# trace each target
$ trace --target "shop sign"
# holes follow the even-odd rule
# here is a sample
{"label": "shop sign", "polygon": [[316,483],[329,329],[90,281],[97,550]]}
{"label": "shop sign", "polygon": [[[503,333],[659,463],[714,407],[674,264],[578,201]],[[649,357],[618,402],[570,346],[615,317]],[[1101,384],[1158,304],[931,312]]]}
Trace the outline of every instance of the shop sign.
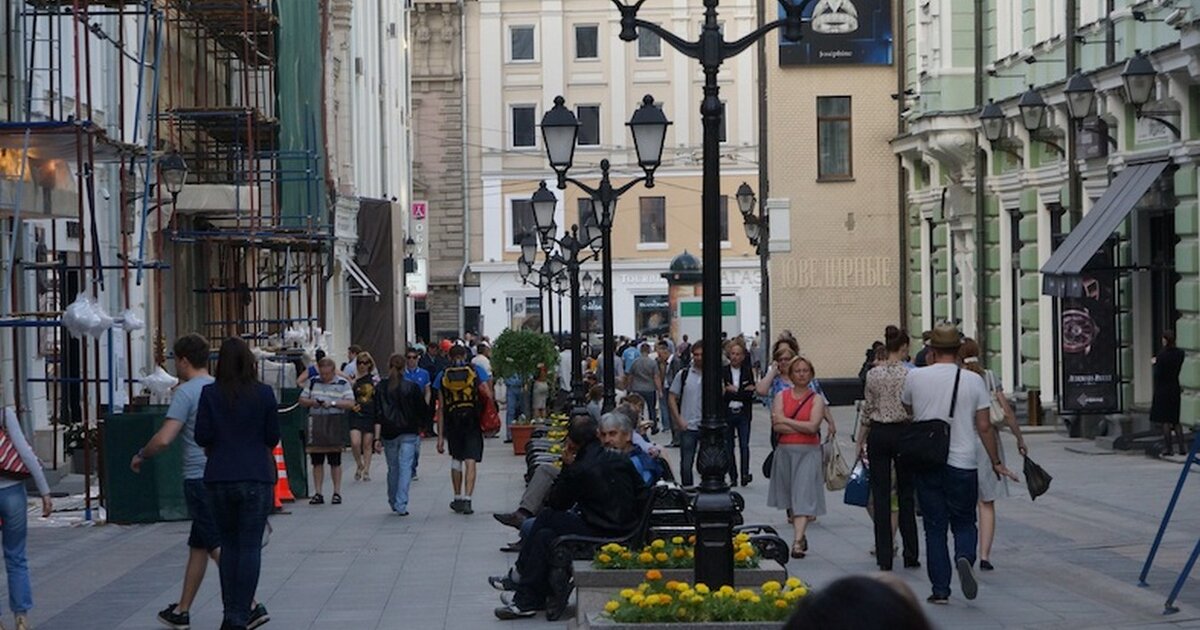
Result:
{"label": "shop sign", "polygon": [[[842,65],[891,65],[893,61],[892,9],[890,0],[816,0],[803,9],[804,37],[796,42],[789,42],[780,36],[779,57],[781,66]],[[785,17],[782,5],[779,9],[779,18]]]}
{"label": "shop sign", "polygon": [[1112,268],[1112,246],[1111,241],[1097,253],[1081,273],[1083,291],[1080,297],[1063,297],[1060,304],[1060,345],[1062,363],[1060,408],[1063,412],[1084,413],[1104,413],[1118,411],[1120,407],[1119,387],[1120,383],[1118,352],[1119,345],[1116,300],[1116,275]]}

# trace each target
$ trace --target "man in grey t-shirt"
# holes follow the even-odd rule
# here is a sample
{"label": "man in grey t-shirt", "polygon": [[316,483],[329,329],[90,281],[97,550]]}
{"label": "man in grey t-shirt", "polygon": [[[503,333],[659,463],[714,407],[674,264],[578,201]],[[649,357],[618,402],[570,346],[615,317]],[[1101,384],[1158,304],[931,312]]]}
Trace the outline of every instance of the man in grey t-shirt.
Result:
{"label": "man in grey t-shirt", "polygon": [[[218,561],[220,544],[218,528],[208,502],[203,480],[207,460],[204,450],[195,443],[194,434],[199,398],[204,387],[214,382],[207,369],[210,352],[208,341],[198,334],[189,334],[177,340],[173,348],[177,374],[183,383],[175,390],[162,427],[132,459],[130,466],[135,473],[140,473],[144,463],[167,449],[177,438],[182,442],[183,459],[184,497],[192,523],[188,541],[189,553],[180,600],[158,613],[158,620],[169,628],[189,627],[190,621],[189,611],[204,577],[209,559]],[[265,607],[259,603],[253,610],[249,628],[257,628],[269,620]]]}
{"label": "man in grey t-shirt", "polygon": [[[663,385],[659,374],[657,362],[651,355],[649,343],[643,342],[639,348],[639,356],[633,363],[628,373],[629,390],[643,398],[645,402],[645,410],[650,420],[655,424],[653,432],[658,433],[656,406],[657,402],[657,393],[661,390]],[[641,418],[631,418],[636,426]]]}
{"label": "man in grey t-shirt", "polygon": [[676,375],[669,390],[668,403],[675,433],[679,437],[680,449],[680,481],[683,486],[693,486],[693,470],[698,447],[700,425],[702,417],[702,383],[703,345],[699,339],[691,348],[691,364],[689,368],[680,370]]}

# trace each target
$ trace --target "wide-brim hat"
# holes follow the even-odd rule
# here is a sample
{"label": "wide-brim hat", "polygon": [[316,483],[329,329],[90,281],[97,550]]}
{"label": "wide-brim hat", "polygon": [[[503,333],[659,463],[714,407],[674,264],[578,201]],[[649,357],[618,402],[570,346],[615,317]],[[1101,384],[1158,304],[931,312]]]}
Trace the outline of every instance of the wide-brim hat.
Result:
{"label": "wide-brim hat", "polygon": [[934,327],[926,344],[933,348],[947,350],[957,350],[962,344],[962,337],[954,324],[946,323],[942,323]]}

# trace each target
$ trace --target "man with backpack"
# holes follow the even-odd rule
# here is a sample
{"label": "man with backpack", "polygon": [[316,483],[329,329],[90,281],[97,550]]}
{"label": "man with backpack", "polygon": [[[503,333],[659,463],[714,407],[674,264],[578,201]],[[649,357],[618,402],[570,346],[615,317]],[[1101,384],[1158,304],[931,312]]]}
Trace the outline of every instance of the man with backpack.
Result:
{"label": "man with backpack", "polygon": [[435,386],[439,393],[440,406],[437,412],[437,450],[439,454],[445,453],[447,442],[452,459],[451,468],[451,480],[455,495],[449,507],[459,514],[473,514],[471,503],[477,472],[477,464],[483,457],[483,436],[480,424],[482,397],[492,398],[488,373],[481,366],[468,364],[466,349],[462,346],[452,346],[449,351],[450,365],[435,379]]}

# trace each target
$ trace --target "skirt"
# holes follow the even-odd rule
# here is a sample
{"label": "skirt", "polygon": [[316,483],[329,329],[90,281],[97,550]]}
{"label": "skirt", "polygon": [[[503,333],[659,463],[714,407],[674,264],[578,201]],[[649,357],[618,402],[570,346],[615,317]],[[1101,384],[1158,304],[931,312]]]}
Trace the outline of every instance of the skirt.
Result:
{"label": "skirt", "polygon": [[[980,440],[976,440],[978,485],[979,501],[984,502],[991,502],[997,499],[1010,496],[1007,479],[998,479],[992,469],[992,465],[985,448]],[[995,437],[1000,461],[1006,463],[1001,432],[994,425],[991,429]]]}
{"label": "skirt", "polygon": [[795,516],[819,516],[826,513],[823,459],[821,446],[815,445],[781,444],[774,451],[773,463],[768,492],[768,506],[791,511]]}
{"label": "skirt", "polygon": [[314,415],[310,414],[308,418],[306,452],[311,453],[319,453],[342,452],[350,442],[348,421],[345,414]]}

